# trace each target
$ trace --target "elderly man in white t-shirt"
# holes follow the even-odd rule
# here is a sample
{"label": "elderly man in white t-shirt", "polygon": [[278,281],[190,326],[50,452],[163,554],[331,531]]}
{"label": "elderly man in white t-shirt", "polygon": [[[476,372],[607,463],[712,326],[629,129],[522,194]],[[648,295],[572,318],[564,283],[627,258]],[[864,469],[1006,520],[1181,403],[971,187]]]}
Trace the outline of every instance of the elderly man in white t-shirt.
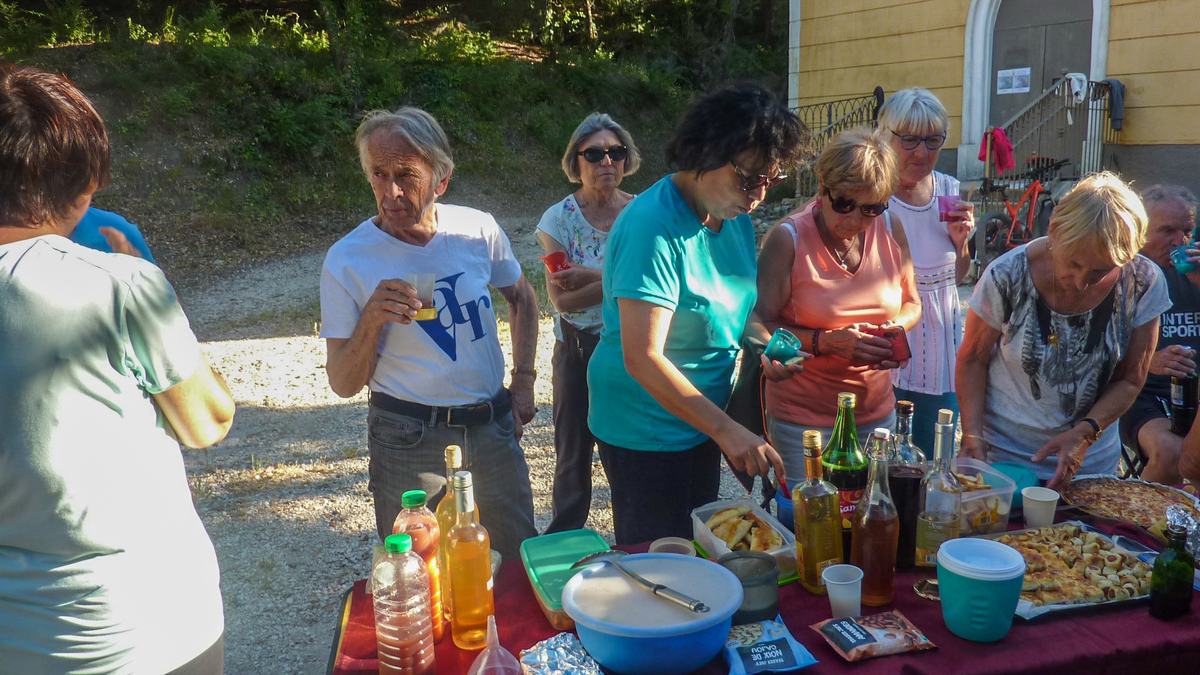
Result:
{"label": "elderly man in white t-shirt", "polygon": [[[327,373],[331,388],[342,397],[354,397],[365,385],[371,389],[368,423],[370,489],[374,496],[377,529],[381,538],[391,533],[404,490],[420,489],[434,495],[444,488],[444,448],[451,444],[463,446],[465,468],[471,471],[481,520],[491,535],[492,546],[506,558],[516,558],[520,541],[535,534],[528,466],[518,442],[523,424],[532,418],[537,319],[536,298],[513,253],[508,238],[489,214],[465,207],[434,203],[447,187],[454,167],[447,138],[437,121],[423,110],[410,107],[368,114],[355,135],[359,156],[379,210],[331,247],[324,262],[321,281],[322,336],[327,341]],[[504,388],[504,358],[498,338],[490,288],[495,287],[508,303],[514,359],[510,390]],[[417,320],[422,303],[409,280],[422,273],[435,275],[434,319]]]}

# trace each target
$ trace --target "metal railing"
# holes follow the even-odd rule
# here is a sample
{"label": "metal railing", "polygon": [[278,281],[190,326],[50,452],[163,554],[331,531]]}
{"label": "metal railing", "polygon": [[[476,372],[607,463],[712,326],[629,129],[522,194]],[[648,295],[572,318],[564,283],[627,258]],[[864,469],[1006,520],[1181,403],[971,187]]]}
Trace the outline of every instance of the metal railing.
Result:
{"label": "metal railing", "polygon": [[[872,94],[801,106],[794,110],[810,131],[812,138],[812,158],[818,157],[826,143],[841,131],[859,126],[874,126],[880,108],[884,101],[884,89],[876,85]],[[816,194],[817,180],[812,168],[812,163],[808,162],[796,168],[796,198],[806,199]]]}

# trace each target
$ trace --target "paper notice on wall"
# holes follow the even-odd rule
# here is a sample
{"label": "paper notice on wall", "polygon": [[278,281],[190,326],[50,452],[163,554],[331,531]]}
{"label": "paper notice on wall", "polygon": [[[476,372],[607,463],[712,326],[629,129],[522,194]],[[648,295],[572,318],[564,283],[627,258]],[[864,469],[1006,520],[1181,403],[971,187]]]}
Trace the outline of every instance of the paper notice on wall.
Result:
{"label": "paper notice on wall", "polygon": [[1003,69],[997,71],[996,83],[998,95],[1026,93],[1030,91],[1031,67],[1023,67],[1025,68]]}

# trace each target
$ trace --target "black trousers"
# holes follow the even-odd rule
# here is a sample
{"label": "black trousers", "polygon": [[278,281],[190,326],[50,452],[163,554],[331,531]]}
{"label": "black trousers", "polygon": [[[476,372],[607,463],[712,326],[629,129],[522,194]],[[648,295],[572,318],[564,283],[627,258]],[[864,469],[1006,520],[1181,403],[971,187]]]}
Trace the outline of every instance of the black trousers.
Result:
{"label": "black trousers", "polygon": [[589,515],[592,490],[592,457],[595,440],[588,426],[589,395],[587,381],[588,364],[599,340],[598,335],[576,329],[568,322],[558,319],[564,339],[556,341],[552,359],[553,373],[553,418],[555,429],[556,466],[552,492],[553,516],[546,533],[583,528]]}
{"label": "black trousers", "polygon": [[598,440],[600,457],[610,484],[616,544],[634,544],[668,536],[692,537],[691,510],[715,500],[719,492],[721,456],[718,446],[711,440],[682,452],[662,452],[633,450],[610,445]]}

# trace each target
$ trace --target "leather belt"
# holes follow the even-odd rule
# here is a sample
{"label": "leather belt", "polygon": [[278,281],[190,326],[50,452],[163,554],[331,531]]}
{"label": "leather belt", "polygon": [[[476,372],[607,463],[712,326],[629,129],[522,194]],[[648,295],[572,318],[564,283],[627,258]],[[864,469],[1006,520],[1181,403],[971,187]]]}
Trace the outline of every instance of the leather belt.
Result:
{"label": "leather belt", "polygon": [[490,401],[464,406],[444,407],[432,406],[401,400],[380,392],[371,392],[369,399],[371,405],[386,411],[423,420],[430,426],[444,425],[465,427],[489,424],[511,411],[511,398],[507,389],[501,389],[500,393]]}

